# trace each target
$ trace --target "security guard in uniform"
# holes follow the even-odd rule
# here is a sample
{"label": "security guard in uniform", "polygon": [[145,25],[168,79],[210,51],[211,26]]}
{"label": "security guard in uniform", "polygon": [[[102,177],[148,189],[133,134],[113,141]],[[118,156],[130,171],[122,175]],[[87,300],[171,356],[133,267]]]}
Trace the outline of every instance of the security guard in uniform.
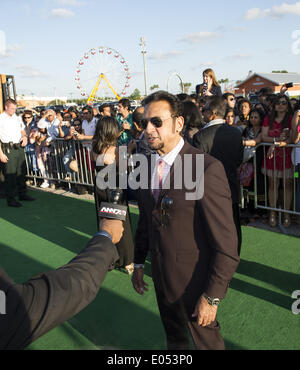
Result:
{"label": "security guard in uniform", "polygon": [[18,193],[20,201],[31,201],[35,199],[26,194],[26,169],[24,152],[24,148],[27,144],[27,138],[26,133],[24,130],[24,125],[20,119],[15,113],[16,112],[17,104],[13,99],[8,99],[5,104],[5,111],[0,116],[0,140],[1,144],[0,149],[0,162],[4,163],[5,189],[5,194],[8,206],[15,207],[19,207],[23,205],[15,199],[15,198]]}

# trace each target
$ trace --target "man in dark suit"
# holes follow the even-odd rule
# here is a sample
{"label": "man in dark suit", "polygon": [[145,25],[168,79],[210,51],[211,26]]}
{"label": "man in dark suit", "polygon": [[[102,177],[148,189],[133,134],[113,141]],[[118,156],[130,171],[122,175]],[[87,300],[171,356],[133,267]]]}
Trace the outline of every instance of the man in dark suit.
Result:
{"label": "man in dark suit", "polygon": [[115,245],[121,239],[123,231],[122,221],[103,219],[101,229],[89,242],[82,252],[64,266],[56,270],[49,271],[39,275],[21,284],[15,284],[0,266],[0,286],[1,298],[5,297],[5,312],[0,312],[0,349],[23,349],[35,340],[61,323],[69,319],[88,305],[95,297],[105,277],[109,267],[119,258]]}
{"label": "man in dark suit", "polygon": [[226,109],[226,102],[223,98],[213,97],[206,104],[203,109],[204,120],[206,121],[206,125],[193,137],[193,145],[200,150],[211,155],[221,161],[224,167],[231,190],[233,214],[238,236],[238,254],[240,255],[242,240],[242,236],[240,220],[239,201],[239,183],[237,173],[238,167],[242,164],[243,158],[243,150],[242,137],[239,130],[226,124],[224,120]]}
{"label": "man in dark suit", "polygon": [[[135,268],[132,279],[134,289],[141,295],[148,289],[143,279],[145,258],[150,250],[152,273],[160,315],[166,332],[168,350],[181,350],[189,348],[189,331],[197,349],[225,349],[224,342],[220,334],[219,325],[216,319],[217,308],[220,300],[224,298],[230,281],[237,267],[239,260],[237,253],[237,237],[232,215],[230,188],[222,164],[211,156],[204,154],[184,141],[180,135],[185,121],[182,116],[182,104],[176,97],[166,92],[160,91],[149,96],[144,100],[145,109],[143,123],[146,138],[150,148],[157,151],[153,174],[148,175],[151,188],[139,191],[138,201],[140,213],[135,239]],[[202,197],[189,197],[191,188],[187,186],[186,169],[192,169],[199,182],[203,181],[204,193]],[[203,169],[200,177],[196,176],[199,165],[198,159],[202,159]],[[169,205],[166,213],[161,209],[168,199]],[[182,172],[178,171],[177,164],[182,162]],[[183,180],[181,188],[177,187],[179,180]]]}

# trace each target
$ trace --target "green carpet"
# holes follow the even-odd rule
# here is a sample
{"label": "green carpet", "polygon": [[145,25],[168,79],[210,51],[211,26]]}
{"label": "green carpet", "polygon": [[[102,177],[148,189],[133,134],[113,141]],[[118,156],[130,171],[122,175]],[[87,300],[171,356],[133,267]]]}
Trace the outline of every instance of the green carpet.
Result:
{"label": "green carpet", "polygon": [[[243,243],[240,265],[230,285],[226,298],[221,304],[218,313],[222,333],[228,349],[300,349],[300,317],[293,314],[290,308],[293,302],[291,295],[294,290],[300,290],[300,244],[298,238],[246,227],[243,230]],[[7,208],[5,200],[0,199],[0,264],[16,282],[22,282],[36,274],[65,264],[81,250],[96,230],[95,208],[92,202],[31,190],[30,194],[36,198],[35,202],[26,203],[19,209]],[[126,273],[120,270],[109,272],[95,300],[86,308],[72,319],[49,332],[27,348],[32,349],[165,349],[164,333],[160,320],[148,263],[146,267],[146,280],[149,285],[149,292],[141,297],[132,290],[130,278]],[[135,230],[138,216],[136,209],[131,209],[133,225]]]}

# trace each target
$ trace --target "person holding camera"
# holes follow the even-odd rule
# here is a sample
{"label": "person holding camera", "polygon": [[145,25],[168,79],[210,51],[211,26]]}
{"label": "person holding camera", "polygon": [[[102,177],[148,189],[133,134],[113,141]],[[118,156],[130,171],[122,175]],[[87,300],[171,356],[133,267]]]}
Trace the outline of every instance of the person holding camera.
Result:
{"label": "person holding camera", "polygon": [[114,245],[121,239],[123,231],[122,221],[103,219],[100,227],[100,231],[96,233],[83,250],[67,264],[55,270],[51,270],[40,274],[22,283],[16,284],[0,266],[0,289],[6,296],[6,313],[0,315],[0,350],[18,350],[23,349],[31,343],[60,324],[71,318],[86,307],[96,296],[109,268],[118,258],[117,250]]}
{"label": "person holding camera", "polygon": [[5,198],[6,196],[8,206],[13,207],[20,207],[23,205],[14,198],[18,195],[20,201],[30,201],[35,200],[27,194],[26,183],[26,167],[24,149],[28,142],[24,124],[20,118],[16,115],[17,103],[12,99],[8,99],[5,103],[5,110],[0,116],[0,160],[4,165],[3,167],[5,180],[4,184],[5,190]]}

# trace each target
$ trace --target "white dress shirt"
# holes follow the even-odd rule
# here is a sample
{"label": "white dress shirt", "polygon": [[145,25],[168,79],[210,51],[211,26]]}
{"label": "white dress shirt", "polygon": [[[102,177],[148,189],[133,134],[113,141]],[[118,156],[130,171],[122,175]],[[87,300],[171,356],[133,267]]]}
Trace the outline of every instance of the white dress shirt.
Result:
{"label": "white dress shirt", "polygon": [[163,184],[165,180],[168,175],[173,164],[174,163],[177,156],[181,150],[184,145],[184,140],[181,138],[178,144],[168,153],[163,156],[159,156],[158,152],[157,154],[156,152],[155,158],[156,162],[152,176],[151,183],[151,188],[154,189],[158,189],[159,187],[159,183],[157,173],[157,167],[160,160],[164,161],[163,173],[162,178],[162,182]]}
{"label": "white dress shirt", "polygon": [[0,139],[2,143],[7,143],[11,142],[16,143],[16,144],[20,142],[22,135],[21,136],[21,131],[25,129],[25,125],[22,121],[21,117],[19,117],[15,114],[12,116],[8,115],[7,113],[3,112],[0,116]]}

